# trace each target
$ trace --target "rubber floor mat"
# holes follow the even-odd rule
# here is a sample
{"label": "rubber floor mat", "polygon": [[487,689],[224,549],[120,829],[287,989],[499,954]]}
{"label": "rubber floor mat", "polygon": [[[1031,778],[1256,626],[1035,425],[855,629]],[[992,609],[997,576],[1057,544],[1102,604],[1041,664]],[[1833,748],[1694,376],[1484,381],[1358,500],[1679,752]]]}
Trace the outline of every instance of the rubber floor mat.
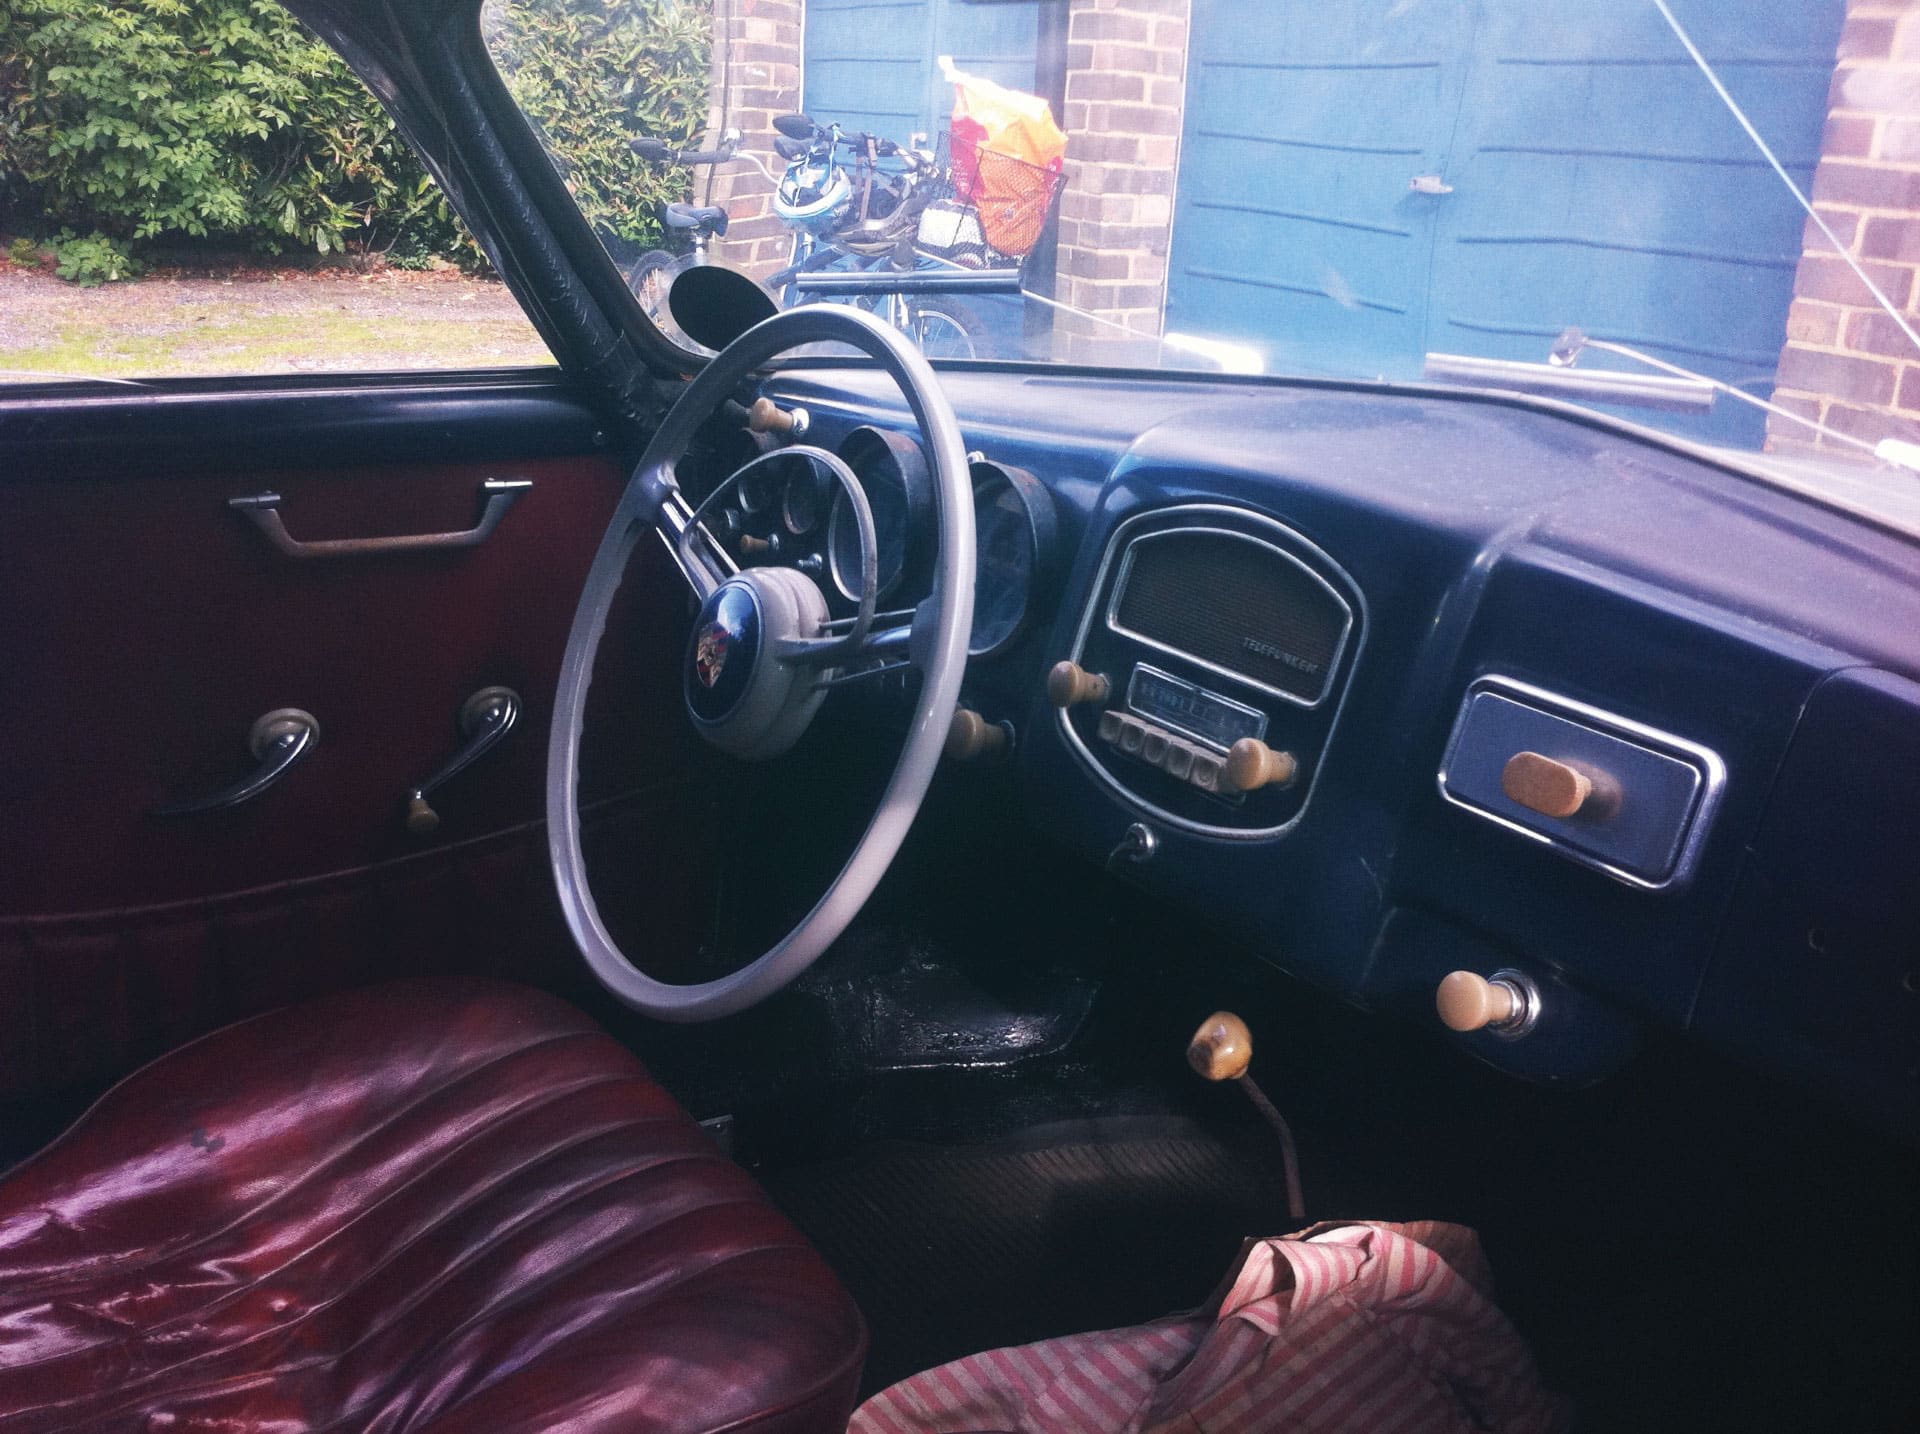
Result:
{"label": "rubber floor mat", "polygon": [[1233,1149],[1183,1119],[1130,1117],[1056,1124],[995,1144],[952,1147],[900,1143],[871,1147],[846,1160],[777,1173],[766,1181],[773,1198],[820,1249],[865,1312],[873,1338],[863,1389],[870,1393],[912,1373],[981,1349],[1138,1322],[1201,1304],[1219,1281],[1244,1237],[1289,1231],[1278,1147],[1254,1139]]}

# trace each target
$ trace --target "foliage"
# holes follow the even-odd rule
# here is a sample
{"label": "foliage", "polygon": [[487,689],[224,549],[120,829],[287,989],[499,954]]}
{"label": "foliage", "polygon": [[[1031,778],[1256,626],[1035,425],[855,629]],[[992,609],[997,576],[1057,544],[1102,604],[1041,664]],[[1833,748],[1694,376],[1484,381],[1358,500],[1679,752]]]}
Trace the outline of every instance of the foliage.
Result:
{"label": "foliage", "polygon": [[54,241],[53,250],[57,263],[56,276],[84,287],[95,287],[103,283],[125,280],[138,272],[138,266],[125,251],[112,240],[98,233],[77,237],[67,229]]}
{"label": "foliage", "polygon": [[647,135],[684,148],[706,123],[712,0],[491,0],[482,15],[488,45],[513,97],[540,135],[576,202],[598,231],[643,249],[660,242],[659,205],[687,195],[687,174],[642,160],[629,150],[630,140]]}
{"label": "foliage", "polygon": [[[29,232],[71,228],[75,273],[109,278],[106,242],[123,266],[133,245],[184,240],[243,246],[262,252],[388,253],[404,266],[422,267],[439,255],[482,262],[446,202],[374,99],[338,57],[273,0],[0,0],[0,210]],[[672,184],[625,150],[630,134],[690,137],[705,113],[709,7],[705,0],[512,0],[491,23],[513,91],[557,151],[556,160],[591,219],[627,239],[650,240],[657,229],[652,212]]]}
{"label": "foliage", "polygon": [[30,238],[21,236],[14,238],[8,248],[8,258],[15,265],[22,267],[32,267],[38,264],[41,250],[39,244]]}

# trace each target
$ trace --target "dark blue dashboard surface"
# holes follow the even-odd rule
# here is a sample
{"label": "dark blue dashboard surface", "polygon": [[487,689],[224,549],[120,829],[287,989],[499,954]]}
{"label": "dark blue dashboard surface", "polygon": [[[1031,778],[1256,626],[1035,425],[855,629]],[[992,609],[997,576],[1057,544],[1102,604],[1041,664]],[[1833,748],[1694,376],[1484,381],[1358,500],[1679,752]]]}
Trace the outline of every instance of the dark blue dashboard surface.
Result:
{"label": "dark blue dashboard surface", "polygon": [[[1480,1033],[1456,1037],[1473,1055],[1529,1079],[1576,1084],[1598,1080],[1629,1058],[1649,1026],[1674,1028],[1830,1091],[1864,1121],[1920,1135],[1920,541],[1646,438],[1524,402],[1371,389],[956,369],[941,374],[971,449],[1038,475],[1056,502],[1064,561],[1019,641],[970,667],[964,702],[1016,727],[1018,776],[1031,822],[1098,861],[1140,820],[1159,838],[1152,860],[1123,864],[1130,880],[1249,945],[1274,966],[1385,1014],[1434,1027],[1433,989],[1450,969],[1524,971],[1541,992],[1539,1023],[1520,1040]],[[1188,503],[1255,515],[1338,567],[1360,598],[1351,672],[1297,820],[1277,836],[1221,836],[1163,821],[1106,779],[1044,694],[1047,669],[1071,652],[1119,526]],[[1440,775],[1469,690],[1490,683],[1695,754],[1710,795],[1683,878],[1660,885],[1627,880],[1444,795]],[[807,407],[828,446],[860,423],[907,430],[906,408],[878,374],[840,366],[785,369],[768,391]]]}

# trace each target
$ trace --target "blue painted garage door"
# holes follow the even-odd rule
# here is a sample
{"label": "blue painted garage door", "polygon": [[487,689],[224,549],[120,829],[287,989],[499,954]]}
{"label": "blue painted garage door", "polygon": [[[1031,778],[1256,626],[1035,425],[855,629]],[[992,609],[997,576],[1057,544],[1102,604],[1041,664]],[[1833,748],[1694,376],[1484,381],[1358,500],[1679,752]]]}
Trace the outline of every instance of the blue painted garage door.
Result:
{"label": "blue painted garage door", "polygon": [[806,7],[803,92],[807,111],[820,122],[837,121],[849,129],[869,131],[905,143],[915,132],[934,136],[944,129],[952,107],[952,88],[943,79],[935,57],[949,54],[962,69],[1028,92],[1035,88],[1036,42],[1039,0],[809,0]]}
{"label": "blue painted garage door", "polygon": [[[1767,395],[1780,351],[1804,218],[1648,0],[1196,0],[1166,325],[1256,344],[1274,371],[1416,378],[1429,351],[1543,362],[1555,334],[1572,325]],[[1817,162],[1843,0],[1672,0],[1675,12],[1804,190]],[[1757,446],[1763,428],[1756,410],[1724,402],[1693,426],[1697,436]],[[1409,188],[1415,176],[1433,176],[1434,194]]]}

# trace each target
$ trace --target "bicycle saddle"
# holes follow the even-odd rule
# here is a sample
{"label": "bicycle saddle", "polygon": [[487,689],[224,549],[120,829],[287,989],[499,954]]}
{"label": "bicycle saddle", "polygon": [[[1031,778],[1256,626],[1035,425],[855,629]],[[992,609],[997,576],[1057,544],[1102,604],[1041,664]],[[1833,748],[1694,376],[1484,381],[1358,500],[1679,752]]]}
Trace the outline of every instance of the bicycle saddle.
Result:
{"label": "bicycle saddle", "polygon": [[669,229],[688,230],[703,227],[710,229],[715,235],[725,235],[729,219],[726,210],[717,206],[694,206],[680,202],[671,202],[663,207],[663,220]]}

